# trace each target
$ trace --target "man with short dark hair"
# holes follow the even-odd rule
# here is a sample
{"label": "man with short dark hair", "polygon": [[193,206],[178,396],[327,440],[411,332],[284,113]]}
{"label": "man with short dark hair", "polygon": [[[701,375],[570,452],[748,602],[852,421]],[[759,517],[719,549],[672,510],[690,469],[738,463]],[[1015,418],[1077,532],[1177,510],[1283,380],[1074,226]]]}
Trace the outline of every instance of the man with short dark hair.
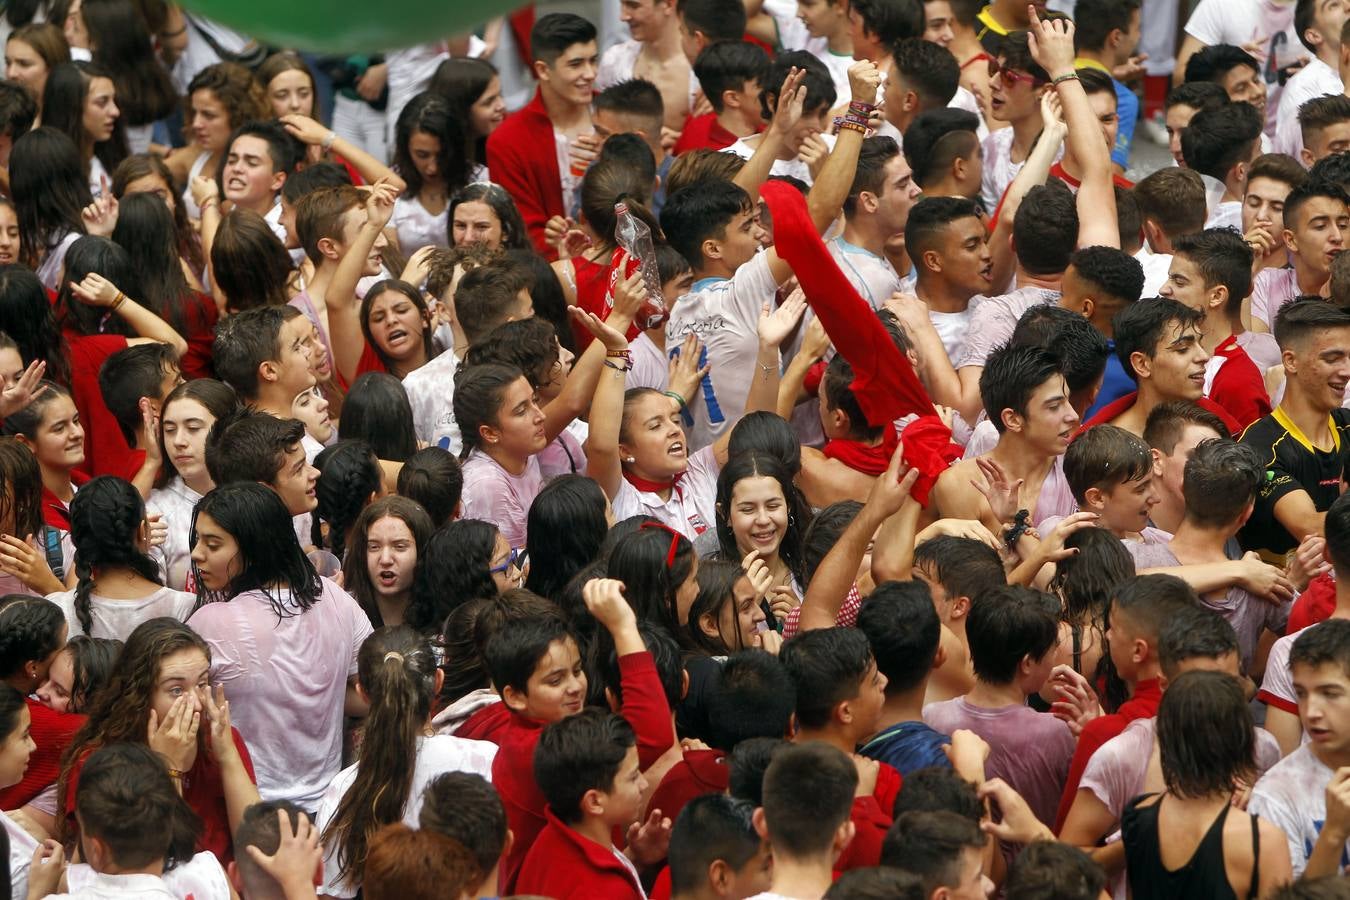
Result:
{"label": "man with short dark hair", "polygon": [[1297,0],[1294,12],[1294,29],[1303,46],[1311,56],[1307,64],[1294,73],[1285,84],[1277,106],[1273,145],[1275,150],[1299,159],[1305,146],[1298,123],[1299,111],[1311,99],[1330,94],[1341,95],[1344,89],[1339,72],[1341,61],[1341,34],[1346,21],[1346,9],[1343,3],[1325,0]]}
{"label": "man with short dark hair", "polygon": [[675,156],[700,148],[722,150],[744,137],[755,133],[763,123],[760,105],[760,80],[769,66],[768,56],[758,45],[743,41],[723,41],[711,45],[702,51],[692,65],[701,89],[713,112],[689,118],[671,152]]}
{"label": "man with short dark hair", "polygon": [[864,139],[852,185],[844,204],[845,225],[842,233],[826,243],[840,269],[871,307],[878,310],[893,293],[901,288],[901,277],[886,255],[886,244],[898,235],[903,235],[910,212],[920,193],[905,157],[891,138],[880,136]]}
{"label": "man with short dark hair", "polygon": [[[814,56],[804,51],[791,51],[779,55],[770,63],[761,80],[760,104],[762,117],[767,122],[775,119],[775,114],[783,98],[783,88],[793,67],[802,70],[801,89],[805,95],[799,116],[792,124],[776,153],[770,172],[770,176],[790,176],[810,185],[834,144],[834,137],[828,134],[828,113],[837,100],[829,70]],[[765,138],[765,134],[754,134],[740,138],[724,150],[749,160]]]}
{"label": "man with short dark hair", "polygon": [[684,55],[675,0],[624,0],[619,4],[620,20],[629,27],[630,39],[609,47],[601,57],[593,89],[600,91],[625,81],[640,78],[658,87],[665,113],[664,125],[675,133],[682,128],[698,91],[698,84],[689,59]]}
{"label": "man with short dark hair", "polygon": [[1199,112],[1182,135],[1182,151],[1187,167],[1199,173],[1205,181],[1208,213],[1206,227],[1241,227],[1241,211],[1248,171],[1255,158],[1261,154],[1262,121],[1258,112],[1248,103],[1231,103],[1217,109]]}
{"label": "man with short dark hair", "polygon": [[982,150],[978,134],[980,117],[963,109],[944,108],[923,112],[912,121],[904,134],[904,149],[906,158],[915,173],[915,181],[925,193],[935,196],[950,196],[978,199],[982,177]]}
{"label": "man with short dark hair", "polygon": [[1350,98],[1340,93],[1314,98],[1304,103],[1298,110],[1297,119],[1301,136],[1300,162],[1310,168],[1318,162],[1332,155],[1350,150]]}
{"label": "man with short dark hair", "polygon": [[1113,77],[1112,70],[1129,63],[1139,43],[1141,33],[1140,20],[1140,0],[1079,0],[1075,10],[1075,44],[1078,54],[1075,65],[1078,69],[1093,69],[1109,77],[1117,99],[1117,131],[1110,159],[1120,175],[1128,166],[1133,135],[1139,111],[1139,101],[1133,91]]}
{"label": "man with short dark hair", "polygon": [[1169,150],[1176,165],[1181,167],[1185,166],[1180,143],[1182,134],[1192,118],[1201,110],[1215,108],[1229,102],[1227,93],[1221,85],[1206,81],[1196,82],[1189,81],[1172,88],[1167,95],[1164,108],[1164,122],[1169,144]]}
{"label": "man with short dark hair", "polygon": [[131,453],[127,467],[122,472],[109,472],[132,482],[147,498],[154,485],[160,465],[160,444],[156,426],[164,399],[183,380],[175,350],[167,344],[149,343],[129,346],[110,355],[99,370],[99,389],[104,403],[115,419]]}
{"label": "man with short dark hair", "polygon": [[1344,250],[1346,235],[1350,230],[1350,198],[1339,184],[1310,176],[1307,181],[1287,193],[1283,207],[1283,238],[1288,251],[1289,267],[1263,269],[1254,280],[1250,310],[1254,327],[1270,330],[1281,307],[1300,295],[1328,295],[1331,261]]}

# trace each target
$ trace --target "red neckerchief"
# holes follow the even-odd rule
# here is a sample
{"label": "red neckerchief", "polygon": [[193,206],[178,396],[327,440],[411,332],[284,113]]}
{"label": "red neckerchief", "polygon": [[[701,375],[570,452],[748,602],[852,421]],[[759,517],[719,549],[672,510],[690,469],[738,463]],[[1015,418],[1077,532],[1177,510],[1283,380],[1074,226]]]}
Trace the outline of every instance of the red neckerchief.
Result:
{"label": "red neckerchief", "polygon": [[870,445],[857,441],[845,439],[833,439],[824,444],[823,453],[827,458],[838,460],[850,468],[870,476],[878,476],[884,473],[899,441],[894,426],[888,426],[883,432],[881,444]]}
{"label": "red neckerchief", "polygon": [[640,492],[660,494],[664,490],[680,491],[680,482],[683,478],[685,473],[678,474],[668,482],[647,480],[624,469],[623,477]]}

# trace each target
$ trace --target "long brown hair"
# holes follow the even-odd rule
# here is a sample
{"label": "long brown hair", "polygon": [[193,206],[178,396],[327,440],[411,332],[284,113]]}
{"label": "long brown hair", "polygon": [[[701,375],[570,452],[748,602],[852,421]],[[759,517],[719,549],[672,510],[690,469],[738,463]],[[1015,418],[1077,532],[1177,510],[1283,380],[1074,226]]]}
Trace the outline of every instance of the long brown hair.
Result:
{"label": "long brown hair", "polygon": [[[404,522],[414,539],[420,565],[423,551],[434,530],[429,516],[417,502],[399,495],[390,495],[376,500],[361,511],[346,539],[344,556],[344,584],[366,613],[375,627],[384,626],[370,578],[365,546],[370,530],[382,518],[393,518]],[[414,595],[410,592],[409,608],[412,604]]]}
{"label": "long brown hair", "polygon": [[[130,155],[120,163],[112,173],[112,193],[119,201],[125,196],[128,186],[133,182],[146,177],[158,177],[172,193],[175,189],[175,182],[171,172],[161,158],[155,154],[144,153]],[[205,261],[199,236],[189,223],[185,205],[179,197],[172,204],[178,254],[186,261],[193,272],[200,275],[205,270]]]}
{"label": "long brown hair", "polygon": [[290,284],[293,272],[290,256],[263,217],[252,211],[238,208],[226,214],[220,222],[211,252],[212,277],[226,297],[228,310],[238,312],[264,305],[285,306],[290,298]]}
{"label": "long brown hair", "polygon": [[435,694],[436,660],[430,640],[406,625],[380,628],[363,641],[358,658],[358,681],[371,702],[355,778],[341,800],[321,839],[326,846],[336,847],[341,877],[354,881],[364,868],[370,839],[381,827],[401,821],[411,793],[419,740],[427,727]]}

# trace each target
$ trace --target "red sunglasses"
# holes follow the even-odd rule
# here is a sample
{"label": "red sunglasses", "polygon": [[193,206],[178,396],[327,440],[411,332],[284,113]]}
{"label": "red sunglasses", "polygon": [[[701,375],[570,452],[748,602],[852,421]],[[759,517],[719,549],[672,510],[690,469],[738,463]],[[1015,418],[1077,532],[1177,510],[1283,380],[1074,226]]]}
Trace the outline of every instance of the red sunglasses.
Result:
{"label": "red sunglasses", "polygon": [[1003,66],[997,58],[991,57],[988,60],[988,72],[990,78],[1000,77],[1011,86],[1024,81],[1034,87],[1045,82],[1032,74],[1018,72],[1010,68]]}

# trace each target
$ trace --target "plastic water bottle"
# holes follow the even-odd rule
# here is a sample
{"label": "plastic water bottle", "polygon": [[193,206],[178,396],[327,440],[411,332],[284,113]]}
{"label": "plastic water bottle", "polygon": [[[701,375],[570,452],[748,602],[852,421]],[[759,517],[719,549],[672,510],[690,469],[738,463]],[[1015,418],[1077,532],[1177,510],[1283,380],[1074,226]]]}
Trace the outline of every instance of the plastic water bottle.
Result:
{"label": "plastic water bottle", "polygon": [[622,277],[628,278],[635,269],[640,268],[647,293],[646,300],[637,312],[634,324],[643,330],[658,326],[666,318],[666,307],[663,300],[659,273],[649,226],[643,220],[632,214],[626,203],[621,201],[615,204],[616,222],[615,238],[620,250],[628,252],[630,260]]}

